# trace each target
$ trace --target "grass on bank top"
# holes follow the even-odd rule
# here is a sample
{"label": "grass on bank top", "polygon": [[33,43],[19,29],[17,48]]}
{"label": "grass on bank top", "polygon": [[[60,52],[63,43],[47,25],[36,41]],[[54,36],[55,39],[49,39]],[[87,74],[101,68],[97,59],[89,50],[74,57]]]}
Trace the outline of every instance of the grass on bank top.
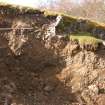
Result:
{"label": "grass on bank top", "polygon": [[40,13],[38,14],[43,14],[43,16],[47,17],[45,18],[51,17],[55,17],[59,15],[63,16],[62,17],[62,20],[58,26],[58,27],[62,32],[66,31],[67,27],[71,26],[69,25],[76,22],[80,19],[88,21],[86,23],[88,26],[90,31],[91,30],[94,28],[105,30],[105,24],[102,24],[96,21],[93,21],[86,18],[78,17],[72,16],[62,12],[58,12],[44,9],[38,9],[31,7],[24,6],[14,5],[6,3],[4,3],[0,2],[0,12],[1,14],[3,10],[5,15],[11,14],[9,15],[13,14],[11,15],[15,14],[13,15],[19,14],[23,14],[21,15],[26,14],[35,14]]}
{"label": "grass on bank top", "polygon": [[90,34],[92,33],[84,32],[80,32],[82,33],[72,34],[70,35],[69,38],[72,42],[73,41],[77,40],[81,46],[81,44],[84,45],[88,45],[88,44],[93,46],[97,46],[98,44],[102,42],[102,40],[95,37]]}

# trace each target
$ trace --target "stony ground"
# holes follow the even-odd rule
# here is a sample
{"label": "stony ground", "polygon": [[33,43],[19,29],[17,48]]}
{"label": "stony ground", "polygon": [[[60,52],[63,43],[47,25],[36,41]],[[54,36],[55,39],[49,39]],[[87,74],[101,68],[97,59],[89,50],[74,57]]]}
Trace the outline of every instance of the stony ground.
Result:
{"label": "stony ground", "polygon": [[34,44],[31,43],[32,48],[30,49],[27,45],[25,49],[26,53],[20,56],[15,56],[8,47],[6,43],[5,42],[4,38],[0,41],[5,44],[1,44],[0,51],[0,101],[1,105],[5,103],[5,105],[38,105],[104,105],[104,100],[105,94],[104,96],[105,82],[104,78],[105,68],[105,57],[104,59],[105,50],[103,49],[99,49],[101,50],[94,53],[94,52],[83,50],[85,51],[80,51],[76,49],[78,45],[67,43],[69,44],[64,44],[66,40],[59,39],[58,42],[60,43],[56,43],[54,46],[58,47],[56,49],[60,46],[61,48],[59,54],[56,54],[54,49],[53,50],[46,47],[42,44],[44,43],[37,39],[34,39]]}

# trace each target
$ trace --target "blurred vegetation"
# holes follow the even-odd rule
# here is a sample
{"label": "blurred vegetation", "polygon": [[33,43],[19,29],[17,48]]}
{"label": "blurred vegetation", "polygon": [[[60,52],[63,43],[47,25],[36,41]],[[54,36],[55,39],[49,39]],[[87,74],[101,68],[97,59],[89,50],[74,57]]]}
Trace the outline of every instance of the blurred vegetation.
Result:
{"label": "blurred vegetation", "polygon": [[[79,17],[87,18],[93,20],[98,21],[103,23],[104,22],[105,24],[105,17],[104,19],[105,15],[105,0],[76,0],[78,1],[74,0],[76,1],[74,3],[73,0],[53,0],[49,1],[47,6],[45,5],[40,5],[40,8],[47,9],[47,10],[51,10],[65,13],[66,14]],[[79,2],[80,1],[82,2]]]}
{"label": "blurred vegetation", "polygon": [[86,32],[79,32],[81,33],[72,34],[67,37],[72,41],[78,41],[80,45],[87,45],[98,46],[99,43],[102,43],[102,40],[95,37],[90,33]]}

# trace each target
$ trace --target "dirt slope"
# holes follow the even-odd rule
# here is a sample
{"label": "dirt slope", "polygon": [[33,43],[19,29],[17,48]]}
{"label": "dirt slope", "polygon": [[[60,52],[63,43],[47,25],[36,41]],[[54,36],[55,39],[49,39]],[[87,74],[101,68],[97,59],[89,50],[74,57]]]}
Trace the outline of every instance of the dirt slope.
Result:
{"label": "dirt slope", "polygon": [[78,31],[82,32],[83,31],[92,33],[92,35],[103,40],[105,39],[105,27],[96,23],[92,22],[88,20],[72,18],[64,15],[50,14],[45,15],[45,12],[28,8],[24,8],[14,7],[7,5],[0,5],[0,27],[5,29],[0,30],[0,105],[105,105],[104,99],[105,97],[105,48],[101,43],[95,51],[93,50],[81,49],[80,45],[76,42],[73,42],[67,39],[66,35],[77,32]]}

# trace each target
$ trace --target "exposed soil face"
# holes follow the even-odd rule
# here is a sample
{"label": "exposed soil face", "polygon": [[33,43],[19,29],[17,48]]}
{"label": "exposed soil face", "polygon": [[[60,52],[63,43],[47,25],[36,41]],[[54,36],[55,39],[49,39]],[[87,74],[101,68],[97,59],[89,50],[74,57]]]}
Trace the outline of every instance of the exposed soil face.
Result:
{"label": "exposed soil face", "polygon": [[[104,101],[102,101],[102,100],[104,96],[104,73],[105,67],[104,50],[100,49],[100,52],[92,53],[94,52],[88,51],[79,51],[78,49],[75,55],[73,55],[70,53],[76,50],[74,46],[76,45],[70,45],[70,43],[66,44],[62,47],[62,49],[59,48],[61,52],[58,54],[55,53],[55,50],[50,49],[45,47],[43,41],[42,41],[38,39],[34,39],[34,43],[35,44],[31,43],[32,48],[25,46],[26,48],[23,49],[27,52],[20,56],[15,56],[11,50],[4,44],[5,40],[1,40],[2,43],[4,43],[0,48],[1,52],[0,65],[0,92],[1,90],[0,96],[1,104],[6,103],[7,101],[8,105],[10,100],[10,103],[23,104],[23,105],[27,104],[32,105],[36,104],[39,105],[73,105],[80,105],[84,104],[89,105],[96,105],[96,103],[99,105],[101,99],[101,101],[102,105],[104,105]],[[93,89],[89,89],[89,86],[93,86],[92,85],[97,87],[93,87]],[[94,91],[94,88],[96,88],[96,91]],[[62,42],[62,40],[59,41]],[[65,43],[67,43],[66,40]],[[89,91],[89,93],[86,92]]]}
{"label": "exposed soil face", "polygon": [[[8,15],[4,18],[1,19],[0,26],[5,28],[9,27],[13,29],[8,30],[0,31],[0,104],[3,105],[104,105],[105,91],[105,47],[101,45],[99,47],[96,51],[89,51],[81,49],[77,43],[69,41],[66,38],[63,34],[58,35],[57,32],[55,25],[56,21],[56,16],[46,17],[43,14],[43,12],[32,14],[18,14],[17,17],[12,15]],[[22,28],[29,28],[33,28],[28,30]],[[51,35],[56,33],[57,35]]]}
{"label": "exposed soil face", "polygon": [[5,47],[1,45],[1,57],[0,62],[1,60],[0,67],[0,82],[1,100],[4,102],[1,102],[1,104],[6,103],[6,99],[9,101],[16,102],[17,104],[21,104],[26,105],[24,104],[35,105],[33,104],[42,105],[52,105],[50,104],[59,105],[60,103],[63,105],[67,104],[65,103],[69,103],[76,102],[77,100],[75,94],[73,94],[71,93],[71,89],[67,87],[61,82],[57,76],[62,70],[62,69],[66,67],[65,62],[63,58],[55,54],[53,50],[45,48],[44,43],[39,40],[35,39],[37,40],[34,40],[34,47],[31,43],[32,47],[31,49],[27,47],[27,53],[21,56],[19,56],[15,57],[8,47],[4,48]]}

